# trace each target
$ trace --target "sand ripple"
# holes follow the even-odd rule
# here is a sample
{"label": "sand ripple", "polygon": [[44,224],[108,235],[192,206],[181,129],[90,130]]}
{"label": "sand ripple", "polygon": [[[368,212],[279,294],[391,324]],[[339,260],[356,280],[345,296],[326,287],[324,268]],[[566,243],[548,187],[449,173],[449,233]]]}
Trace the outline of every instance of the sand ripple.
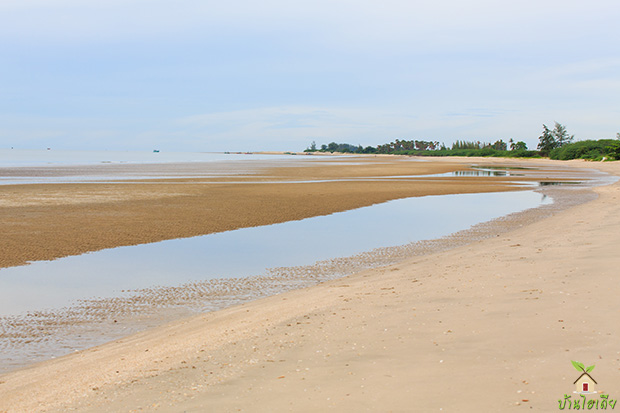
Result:
{"label": "sand ripple", "polygon": [[123,292],[121,296],[112,298],[80,300],[73,305],[59,310],[30,312],[24,315],[0,318],[0,366],[6,371],[34,362],[58,356],[89,347],[176,319],[200,312],[213,311],[251,300],[295,289],[306,287],[368,269],[392,264],[411,258],[443,251],[480,240],[490,238],[546,217],[556,212],[594,199],[596,194],[584,188],[551,188],[540,191],[553,198],[554,203],[503,217],[439,239],[417,242],[401,246],[376,249],[353,256],[329,259],[305,266],[271,268],[262,274],[245,277],[192,282],[176,286],[160,286]]}

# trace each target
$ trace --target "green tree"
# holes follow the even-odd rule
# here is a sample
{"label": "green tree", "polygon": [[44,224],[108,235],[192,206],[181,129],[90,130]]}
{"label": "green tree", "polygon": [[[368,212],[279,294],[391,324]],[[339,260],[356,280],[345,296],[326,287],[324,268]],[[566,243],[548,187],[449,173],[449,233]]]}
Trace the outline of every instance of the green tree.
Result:
{"label": "green tree", "polygon": [[521,141],[516,142],[512,139],[510,139],[510,150],[513,151],[523,151],[527,150],[527,145],[525,142]]}
{"label": "green tree", "polygon": [[507,145],[504,141],[500,139],[501,140],[496,141],[492,146],[493,149],[500,151],[506,151],[507,149]]}
{"label": "green tree", "polygon": [[548,155],[551,151],[557,147],[557,143],[553,134],[551,130],[543,123],[543,132],[539,139],[539,143],[537,147],[543,155]]}
{"label": "green tree", "polygon": [[547,126],[543,124],[543,134],[539,138],[538,148],[543,155],[547,156],[554,149],[559,148],[570,143],[574,140],[574,135],[569,135],[565,126],[557,122],[555,122],[554,130],[550,130]]}
{"label": "green tree", "polygon": [[552,132],[555,139],[557,146],[555,147],[561,147],[567,144],[572,143],[574,139],[574,135],[568,135],[568,133],[565,126],[555,121],[554,131]]}
{"label": "green tree", "polygon": [[306,150],[305,148],[304,152],[315,152],[317,151],[316,142],[314,141],[313,140],[311,144]]}

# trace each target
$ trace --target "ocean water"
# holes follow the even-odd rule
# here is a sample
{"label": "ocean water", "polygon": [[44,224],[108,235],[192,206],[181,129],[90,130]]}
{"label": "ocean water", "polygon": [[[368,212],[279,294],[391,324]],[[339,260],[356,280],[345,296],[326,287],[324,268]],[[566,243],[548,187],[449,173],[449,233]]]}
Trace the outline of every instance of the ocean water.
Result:
{"label": "ocean water", "polygon": [[[0,149],[0,167],[20,167],[86,165],[111,164],[147,164],[170,163],[199,162],[212,162],[254,160],[273,160],[277,156],[262,154],[251,154],[199,152],[168,152],[138,151],[83,151],[61,150]],[[316,158],[310,156],[278,155],[277,159],[295,159]]]}

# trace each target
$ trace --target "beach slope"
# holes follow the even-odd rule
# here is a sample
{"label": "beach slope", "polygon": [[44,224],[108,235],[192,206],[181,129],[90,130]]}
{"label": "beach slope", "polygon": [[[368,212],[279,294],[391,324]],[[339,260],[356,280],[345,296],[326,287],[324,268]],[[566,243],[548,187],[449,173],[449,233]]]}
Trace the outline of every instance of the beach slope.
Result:
{"label": "beach slope", "polygon": [[[618,246],[620,242],[620,183],[594,189],[599,198],[522,228],[451,250],[413,259],[392,266],[367,271],[307,289],[290,292],[164,326],[73,355],[0,376],[0,411],[184,411],[458,411],[555,410],[565,394],[572,395],[578,374],[571,364],[572,359],[597,367],[591,374],[598,381],[598,390],[610,393],[610,399],[620,398],[620,350],[617,345],[620,334],[620,325],[614,321],[620,295]],[[602,163],[599,168],[620,175],[620,165]],[[592,166],[574,162],[572,166]]]}

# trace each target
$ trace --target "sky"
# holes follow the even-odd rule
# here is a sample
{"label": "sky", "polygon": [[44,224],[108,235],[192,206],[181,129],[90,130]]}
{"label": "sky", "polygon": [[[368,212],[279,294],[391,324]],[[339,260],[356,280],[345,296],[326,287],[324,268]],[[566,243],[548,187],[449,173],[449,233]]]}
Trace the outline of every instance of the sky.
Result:
{"label": "sky", "polygon": [[0,0],[0,148],[103,150],[226,151],[303,150],[314,140],[319,144],[334,141],[366,146],[402,139],[436,140],[449,145],[456,140],[523,140],[534,150],[544,124],[562,123],[578,139],[614,138],[620,127],[620,4],[617,0],[467,0],[405,1],[395,0],[231,1],[191,0]]}

